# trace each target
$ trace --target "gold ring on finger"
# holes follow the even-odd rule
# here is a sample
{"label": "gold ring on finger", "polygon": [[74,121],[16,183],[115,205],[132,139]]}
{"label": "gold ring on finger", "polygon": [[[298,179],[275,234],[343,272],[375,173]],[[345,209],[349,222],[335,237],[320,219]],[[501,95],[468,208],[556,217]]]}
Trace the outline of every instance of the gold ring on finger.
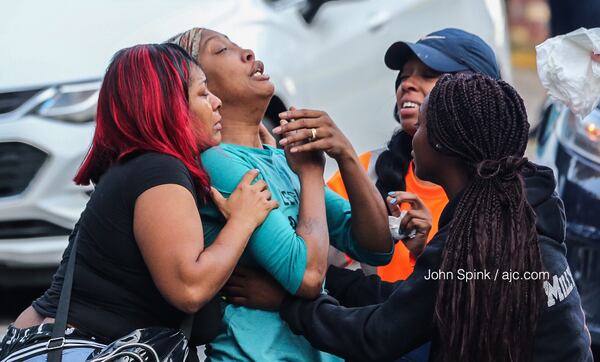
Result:
{"label": "gold ring on finger", "polygon": [[315,128],[311,128],[310,131],[311,129],[311,137],[307,140],[310,142],[312,142],[316,140],[317,138],[317,132]]}

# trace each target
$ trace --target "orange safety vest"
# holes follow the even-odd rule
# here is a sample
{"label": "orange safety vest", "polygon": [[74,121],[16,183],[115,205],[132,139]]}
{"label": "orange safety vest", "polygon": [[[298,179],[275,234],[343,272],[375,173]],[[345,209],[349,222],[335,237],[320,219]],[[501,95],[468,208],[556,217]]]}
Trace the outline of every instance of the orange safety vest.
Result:
{"label": "orange safety vest", "polygon": [[[434,186],[427,185],[417,179],[413,172],[412,161],[405,176],[406,190],[419,196],[430,211],[432,215],[432,228],[428,237],[428,242],[437,232],[439,219],[442,212],[448,201],[447,197],[442,187],[436,185]],[[377,267],[377,273],[383,280],[392,282],[406,279],[413,271],[416,260],[402,242],[398,242],[395,247],[394,253],[391,261],[388,265]],[[359,156],[359,160],[373,182],[377,182],[377,176],[375,172],[375,164],[378,157],[386,149],[379,149],[373,151],[367,152]],[[337,171],[327,183],[328,187],[346,199],[348,199],[347,192],[339,171]],[[410,208],[406,203],[400,206],[404,210]]]}

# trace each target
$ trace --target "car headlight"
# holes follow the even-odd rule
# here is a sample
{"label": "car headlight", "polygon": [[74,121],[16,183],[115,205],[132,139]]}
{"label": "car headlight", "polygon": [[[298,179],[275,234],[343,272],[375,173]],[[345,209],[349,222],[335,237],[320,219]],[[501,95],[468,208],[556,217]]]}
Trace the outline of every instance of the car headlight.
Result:
{"label": "car headlight", "polygon": [[600,163],[600,107],[595,109],[585,118],[581,119],[572,113],[565,110],[568,114],[564,117],[558,130],[558,134],[559,138],[563,144],[583,156],[595,162]]}
{"label": "car headlight", "polygon": [[95,119],[99,90],[102,81],[92,81],[86,82],[60,85],[53,87],[45,92],[47,95],[39,105],[34,112],[41,116],[72,122],[89,122]]}

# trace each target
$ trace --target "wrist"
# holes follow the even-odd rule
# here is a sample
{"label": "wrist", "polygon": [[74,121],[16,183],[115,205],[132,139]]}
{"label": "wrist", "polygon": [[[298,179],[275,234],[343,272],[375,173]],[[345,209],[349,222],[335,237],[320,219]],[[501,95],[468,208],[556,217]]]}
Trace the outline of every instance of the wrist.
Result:
{"label": "wrist", "polygon": [[301,168],[297,174],[300,179],[311,178],[316,178],[323,179],[323,177],[324,167],[318,166],[306,166]]}
{"label": "wrist", "polygon": [[340,169],[348,168],[352,168],[358,166],[362,168],[360,161],[356,152],[352,149],[351,151],[347,151],[335,158],[336,162],[337,162]]}
{"label": "wrist", "polygon": [[230,225],[242,229],[246,232],[250,234],[258,227],[258,225],[255,220],[247,215],[240,215],[237,213],[231,215],[227,222]]}

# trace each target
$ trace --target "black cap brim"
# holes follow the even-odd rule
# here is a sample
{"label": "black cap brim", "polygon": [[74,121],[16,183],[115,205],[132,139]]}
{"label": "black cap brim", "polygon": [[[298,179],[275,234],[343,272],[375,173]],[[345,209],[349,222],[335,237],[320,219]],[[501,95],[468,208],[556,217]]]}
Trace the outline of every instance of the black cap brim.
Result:
{"label": "black cap brim", "polygon": [[440,51],[424,44],[404,42],[396,42],[390,46],[386,52],[384,59],[386,66],[393,70],[401,70],[405,63],[413,56],[417,58],[426,65],[436,71],[443,73],[458,72],[458,71],[469,70],[468,66],[459,63],[454,60]]}
{"label": "black cap brim", "polygon": [[414,53],[407,44],[406,42],[395,42],[388,48],[386,52],[384,57],[384,61],[386,65],[389,69],[396,70],[401,70],[404,64],[408,60],[411,55],[414,56]]}

